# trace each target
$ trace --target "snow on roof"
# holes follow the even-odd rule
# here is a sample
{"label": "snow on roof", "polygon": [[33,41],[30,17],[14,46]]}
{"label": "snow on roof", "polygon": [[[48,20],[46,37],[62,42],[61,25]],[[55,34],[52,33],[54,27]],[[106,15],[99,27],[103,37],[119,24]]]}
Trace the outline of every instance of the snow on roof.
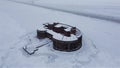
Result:
{"label": "snow on roof", "polygon": [[65,31],[70,31],[72,27],[66,25],[60,24],[58,24],[54,27],[63,27],[61,26],[66,27]]}
{"label": "snow on roof", "polygon": [[66,27],[68,28],[64,30],[66,31],[70,31],[71,29],[71,27]]}
{"label": "snow on roof", "polygon": [[80,37],[82,35],[80,30],[76,29],[76,37]]}
{"label": "snow on roof", "polygon": [[57,33],[51,30],[47,30],[47,32],[53,35],[53,38],[60,40],[62,40],[63,35],[59,33]]}
{"label": "snow on roof", "polygon": [[65,41],[72,41],[77,40],[77,37],[74,35],[72,33],[70,37],[64,36],[62,40]]}
{"label": "snow on roof", "polygon": [[36,30],[39,30],[46,31],[46,29],[42,27],[40,27]]}
{"label": "snow on roof", "polygon": [[[43,28],[44,27],[41,27],[37,29],[39,30],[46,31],[54,36],[52,37],[58,40],[67,41],[73,41],[79,39],[77,38],[81,36],[81,32],[77,29],[76,35],[72,34],[71,35],[70,37],[65,36],[59,33],[57,33],[51,30]],[[62,27],[60,26],[66,27],[65,31],[70,31],[72,27],[66,25],[60,24],[59,24],[54,27]]]}
{"label": "snow on roof", "polygon": [[54,27],[59,27],[64,26],[62,24],[58,24]]}
{"label": "snow on roof", "polygon": [[77,40],[77,37],[74,35],[72,33],[70,37],[68,37],[63,35],[59,33],[57,33],[51,30],[48,30],[46,31],[54,36],[52,37],[58,40],[66,41],[70,41]]}

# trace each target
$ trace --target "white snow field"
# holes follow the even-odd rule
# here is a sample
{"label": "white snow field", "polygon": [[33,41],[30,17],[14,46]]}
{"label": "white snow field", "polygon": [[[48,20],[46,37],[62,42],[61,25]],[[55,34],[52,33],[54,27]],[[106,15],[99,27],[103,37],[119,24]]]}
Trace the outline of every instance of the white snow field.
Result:
{"label": "white snow field", "polygon": [[[56,11],[44,8],[37,7],[35,6],[22,4],[8,1],[0,0],[0,47],[0,68],[119,68],[120,66],[120,24],[119,22],[117,23],[113,21],[102,20],[94,18],[86,17],[78,15]],[[82,57],[84,55],[88,56],[90,55],[88,51],[84,52],[81,56],[81,57],[77,57],[80,55],[75,55],[79,53],[72,53],[72,55],[68,54],[70,56],[66,57],[68,55],[66,54],[53,53],[55,51],[53,51],[51,56],[51,52],[45,48],[46,46],[41,49],[40,52],[47,52],[46,54],[42,53],[46,56],[41,56],[41,54],[36,54],[32,56],[28,56],[24,55],[21,49],[22,46],[27,42],[20,38],[23,37],[27,36],[25,35],[27,34],[34,31],[38,28],[44,23],[46,23],[47,22],[59,22],[72,25],[73,26],[75,26],[81,30],[84,34],[86,36],[91,39],[99,51],[100,52],[96,55],[91,55],[94,56],[94,57],[90,59],[90,63],[87,59],[88,62],[81,62],[82,60],[85,61],[84,59],[86,59],[86,57]],[[106,3],[109,2],[108,5],[115,5],[119,6],[119,2],[120,1],[116,2],[118,0],[111,1],[113,0],[108,1],[106,0]],[[72,0],[69,2],[66,0],[68,4],[70,3],[71,5],[72,1]],[[58,58],[60,55],[60,59],[59,60],[55,59]],[[113,12],[116,13],[119,17],[119,13]],[[52,2],[49,0],[45,2]],[[109,9],[112,11],[115,9]],[[95,11],[97,12],[99,10],[95,10],[94,13]],[[85,0],[84,2],[86,4],[87,4]],[[94,2],[99,3],[99,2],[96,1]],[[77,3],[72,3],[75,4],[79,4]],[[46,1],[40,0],[44,2]],[[61,2],[57,2],[60,3],[61,5]],[[45,6],[45,3],[41,3],[44,4]],[[89,1],[87,0],[88,2],[89,4]],[[118,10],[120,10],[119,7]],[[76,1],[78,0],[74,0]]]}
{"label": "white snow field", "polygon": [[95,18],[99,19],[112,21],[116,22],[120,22],[120,11],[119,13],[120,5],[119,6],[120,2],[119,0],[11,0],[9,1],[24,2],[26,5],[26,3],[30,5],[31,5],[31,4],[35,6],[39,6],[44,8],[56,10],[60,11],[74,14],[88,17]]}

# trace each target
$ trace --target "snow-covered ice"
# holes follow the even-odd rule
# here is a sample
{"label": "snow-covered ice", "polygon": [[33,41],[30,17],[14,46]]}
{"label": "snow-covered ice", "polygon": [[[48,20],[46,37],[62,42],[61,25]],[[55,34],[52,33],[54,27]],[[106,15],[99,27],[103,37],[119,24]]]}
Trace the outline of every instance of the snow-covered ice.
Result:
{"label": "snow-covered ice", "polygon": [[[52,42],[47,45],[44,46],[40,48],[39,49],[35,54],[31,55],[30,55],[23,51],[22,47],[26,46],[27,45],[29,53],[31,51],[33,51],[29,49],[32,49],[28,47],[30,47],[35,48],[32,46],[36,46],[36,43],[40,44],[36,41],[39,39],[35,38],[36,34],[34,32],[33,34],[29,34],[25,36],[20,40],[22,41],[15,45],[14,48],[10,49],[8,49],[8,51],[5,55],[6,58],[5,58],[4,62],[2,66],[4,68],[4,67],[15,68],[19,68],[19,67],[23,68],[27,67],[32,68],[40,68],[38,67],[47,68],[55,68],[53,67],[62,68],[60,67],[65,68],[67,67],[71,68],[75,68],[73,67],[78,66],[80,67],[85,64],[91,61],[97,53],[98,51],[92,41],[87,38],[83,34],[83,38],[82,45],[83,45],[81,49],[77,51],[73,52],[63,52],[57,51],[52,48]],[[46,43],[47,41],[48,43],[47,38],[45,43],[45,40],[41,40],[40,43],[42,44]],[[14,60],[14,61],[11,60],[15,59]],[[8,56],[7,58],[6,55]],[[30,40],[31,39],[33,40]]]}
{"label": "snow-covered ice", "polygon": [[53,1],[47,0],[48,1],[44,0],[11,0],[19,3],[22,3],[36,6],[45,8],[59,11],[70,13],[83,16],[94,18],[105,20],[109,21],[120,22],[120,18],[119,14],[120,16],[119,8],[120,10],[119,6],[120,7],[119,5],[120,1],[116,0],[104,0],[106,1],[102,0],[86,0],[82,1],[84,0],[80,1],[82,0],[77,1],[79,0],[73,0],[75,1],[71,0],[67,1],[69,0],[59,0],[61,1],[55,0],[51,0]]}
{"label": "snow-covered ice", "polygon": [[[120,30],[120,26],[119,22],[117,23],[116,23],[112,21],[108,21],[90,18],[76,15],[62,12],[51,10],[46,9],[38,7],[22,4],[0,0],[0,47],[0,68],[22,68],[20,67],[29,68],[39,68],[39,64],[41,63],[41,67],[44,68],[48,68],[52,67],[57,68],[55,67],[64,68],[68,68],[68,66],[72,67],[73,68],[81,68],[79,67],[88,68],[119,68],[120,66],[120,48],[119,50],[120,44]],[[91,39],[96,46],[98,48],[99,52],[95,57],[91,59],[91,62],[87,63],[81,65],[77,59],[75,60],[75,64],[73,61],[73,65],[68,61],[64,61],[65,64],[61,64],[59,67],[57,64],[52,66],[52,62],[54,63],[56,60],[53,59],[58,58],[58,55],[54,54],[54,56],[50,54],[44,54],[45,56],[27,56],[27,57],[23,55],[20,48],[25,43],[24,41],[20,44],[19,45],[21,36],[24,37],[24,35],[35,30],[40,27],[43,23],[47,23],[45,22],[59,22],[72,25],[73,26],[75,26],[81,30],[85,35]],[[115,7],[114,6],[114,5],[119,7],[119,1],[117,0],[106,0],[106,2],[105,2],[102,0],[101,2],[102,4],[105,3],[108,5],[112,5],[114,7],[112,8],[109,9],[112,11],[109,11],[105,9],[101,8],[103,12],[99,12],[99,13],[104,14],[104,10],[105,11],[107,11],[106,13],[110,12],[109,15],[118,15],[116,16],[119,20],[119,8]],[[86,9],[82,8],[82,10],[86,10],[88,12],[98,12],[99,10],[95,9]],[[44,3],[41,4],[44,5],[52,6],[53,5],[45,4],[45,1],[41,0],[41,2],[44,2]],[[65,7],[58,7],[59,9],[67,7],[63,5],[61,5]],[[100,0],[97,3],[97,0],[96,0],[94,4],[98,4]],[[66,4],[69,2],[66,0],[68,2],[62,2],[62,3]],[[73,11],[71,7],[69,8],[68,9]],[[73,2],[71,1],[70,0],[69,5]],[[40,4],[40,0],[39,3],[36,1],[37,4]],[[49,2],[50,0],[48,1],[46,0],[46,2],[50,3]],[[47,50],[44,46],[43,49]],[[91,1],[89,1],[85,4],[87,4]],[[44,52],[44,50],[39,51],[42,52]],[[79,3],[76,2],[74,5]],[[77,11],[75,8],[74,11]],[[60,62],[63,62],[61,59]],[[79,12],[81,9],[78,10],[78,11]],[[47,64],[44,63],[48,63],[48,67]],[[114,8],[117,8],[117,10],[115,9]],[[55,2],[54,6],[56,4]],[[26,1],[28,0],[23,0]],[[84,3],[86,2],[85,0]],[[91,5],[93,4],[92,2]],[[55,6],[56,7],[59,5]],[[49,59],[50,57],[50,61]]]}

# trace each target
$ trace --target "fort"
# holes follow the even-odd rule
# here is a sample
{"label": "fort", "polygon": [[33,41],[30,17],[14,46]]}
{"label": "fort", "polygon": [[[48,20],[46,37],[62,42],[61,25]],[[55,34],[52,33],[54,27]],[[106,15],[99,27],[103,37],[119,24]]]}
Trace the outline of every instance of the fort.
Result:
{"label": "fort", "polygon": [[68,52],[75,51],[81,48],[82,46],[82,36],[81,32],[78,28],[68,25],[60,23],[51,23],[53,24],[46,23],[48,24],[43,24],[44,26],[44,30],[40,29],[37,30],[37,38],[39,39],[50,38],[48,39],[52,40],[53,44],[53,48],[56,50]]}

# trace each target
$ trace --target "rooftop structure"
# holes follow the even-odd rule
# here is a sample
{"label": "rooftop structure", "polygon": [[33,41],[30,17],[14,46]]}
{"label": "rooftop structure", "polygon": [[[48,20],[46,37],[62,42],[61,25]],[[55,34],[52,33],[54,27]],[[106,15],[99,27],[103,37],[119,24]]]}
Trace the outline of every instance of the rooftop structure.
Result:
{"label": "rooftop structure", "polygon": [[64,51],[68,52],[75,51],[81,48],[82,44],[82,35],[80,31],[80,30],[75,27],[72,27],[72,26],[60,23],[55,23],[51,24],[47,23],[48,24],[44,24],[43,23],[44,27],[43,29],[38,29],[37,32],[37,38],[39,39],[48,38],[53,41],[53,47],[55,50]]}

